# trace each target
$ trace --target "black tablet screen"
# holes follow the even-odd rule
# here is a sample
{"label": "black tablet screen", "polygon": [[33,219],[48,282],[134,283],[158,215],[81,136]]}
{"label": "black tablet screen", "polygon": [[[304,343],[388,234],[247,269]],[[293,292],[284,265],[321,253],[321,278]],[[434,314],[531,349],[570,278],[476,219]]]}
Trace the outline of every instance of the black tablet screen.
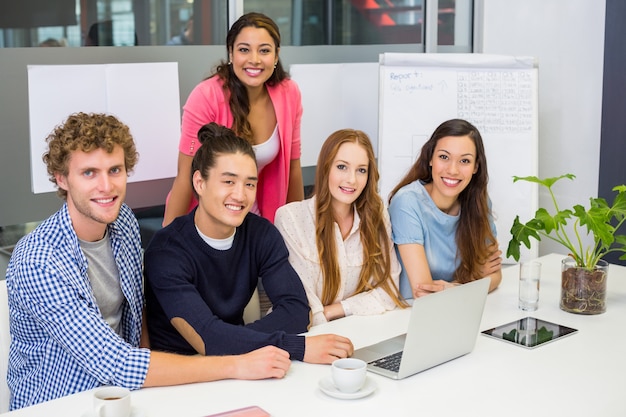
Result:
{"label": "black tablet screen", "polygon": [[528,348],[534,348],[538,346],[555,340],[561,337],[574,334],[578,330],[569,327],[549,322],[532,317],[528,317],[481,332],[491,337]]}

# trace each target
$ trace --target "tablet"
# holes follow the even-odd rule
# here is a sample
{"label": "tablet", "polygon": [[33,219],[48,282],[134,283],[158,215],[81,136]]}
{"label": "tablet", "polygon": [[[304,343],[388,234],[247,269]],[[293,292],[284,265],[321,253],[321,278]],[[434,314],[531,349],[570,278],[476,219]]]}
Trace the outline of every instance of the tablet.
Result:
{"label": "tablet", "polygon": [[227,411],[216,414],[212,414],[205,417],[270,417],[270,414],[268,412],[257,406],[251,406]]}
{"label": "tablet", "polygon": [[576,333],[579,330],[531,317],[526,317],[519,320],[509,323],[481,332],[483,334],[487,336],[513,344],[527,348],[532,349],[566,336]]}

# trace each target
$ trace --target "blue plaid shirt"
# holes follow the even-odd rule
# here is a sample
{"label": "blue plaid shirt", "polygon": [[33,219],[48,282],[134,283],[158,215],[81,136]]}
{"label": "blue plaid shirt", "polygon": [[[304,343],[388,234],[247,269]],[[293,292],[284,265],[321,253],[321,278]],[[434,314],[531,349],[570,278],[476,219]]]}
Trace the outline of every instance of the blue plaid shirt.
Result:
{"label": "blue plaid shirt", "polygon": [[81,250],[65,204],[62,208],[31,233],[20,240],[13,252],[6,274],[9,303],[11,341],[7,379],[11,394],[10,409],[16,409],[103,385],[115,385],[136,389],[142,386],[147,372],[150,356],[150,350],[138,348],[141,332],[143,301],[141,244],[138,224],[129,207],[123,205],[117,220],[108,226],[113,253],[119,272],[121,288],[127,302],[123,308],[120,338],[103,319],[93,294],[87,272],[87,260]]}

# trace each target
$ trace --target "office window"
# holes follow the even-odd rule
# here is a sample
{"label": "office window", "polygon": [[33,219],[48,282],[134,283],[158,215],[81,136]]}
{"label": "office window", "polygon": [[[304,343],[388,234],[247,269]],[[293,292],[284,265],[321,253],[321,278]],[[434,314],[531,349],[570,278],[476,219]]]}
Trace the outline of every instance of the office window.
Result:
{"label": "office window", "polygon": [[423,0],[393,0],[385,1],[363,0],[347,0],[307,2],[286,0],[269,2],[261,0],[244,0],[244,12],[253,11],[260,11],[271,17],[279,24],[285,45],[348,45],[410,43],[420,43],[423,38]]}
{"label": "office window", "polygon": [[18,0],[10,1],[4,0],[0,6],[0,28],[30,28],[42,26],[67,25],[72,25],[76,24],[75,7],[75,0]]}
{"label": "office window", "polygon": [[[284,45],[353,45],[376,44],[423,44],[425,37],[425,0],[360,0],[308,1],[281,0],[269,2],[262,0],[244,0],[244,12],[255,11],[263,12],[275,20],[280,28]],[[439,0],[437,7],[437,45],[455,47],[460,51],[471,52],[472,6],[473,0]]]}
{"label": "office window", "polygon": [[[335,0],[315,1],[293,0],[210,0],[39,0],[9,0],[0,5],[0,47],[37,46],[44,41],[55,40],[66,46],[102,45],[111,46],[183,44],[223,44],[229,23],[245,12],[258,11],[266,14],[275,20],[281,31],[284,45],[354,45],[383,44],[417,44],[422,46],[417,50],[433,50],[447,52],[471,52],[472,17],[473,0]],[[437,13],[428,13],[429,6]]]}

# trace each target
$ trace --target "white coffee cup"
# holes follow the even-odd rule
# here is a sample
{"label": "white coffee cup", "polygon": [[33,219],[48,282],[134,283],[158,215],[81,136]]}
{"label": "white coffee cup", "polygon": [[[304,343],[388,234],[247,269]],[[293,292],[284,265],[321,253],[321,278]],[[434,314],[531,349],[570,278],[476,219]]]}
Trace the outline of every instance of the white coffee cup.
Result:
{"label": "white coffee cup", "polygon": [[94,394],[94,412],[97,417],[129,417],[131,410],[131,399],[130,390],[121,387],[109,386],[96,390]]}
{"label": "white coffee cup", "polygon": [[359,391],[365,383],[366,377],[366,369],[367,365],[363,360],[352,358],[342,358],[334,361],[331,366],[331,372],[333,383],[338,390],[345,393],[353,393]]}

